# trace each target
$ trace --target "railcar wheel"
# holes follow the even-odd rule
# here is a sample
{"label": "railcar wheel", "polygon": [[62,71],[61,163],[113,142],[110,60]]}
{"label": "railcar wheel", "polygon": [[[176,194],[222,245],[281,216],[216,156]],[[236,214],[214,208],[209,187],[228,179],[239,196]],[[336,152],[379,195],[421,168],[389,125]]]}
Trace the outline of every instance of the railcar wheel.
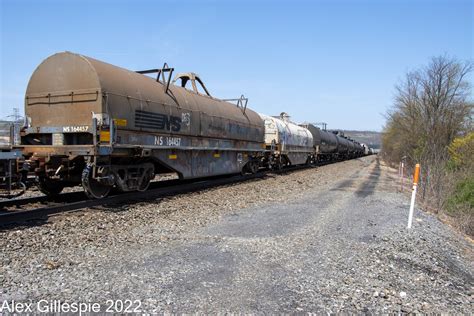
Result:
{"label": "railcar wheel", "polygon": [[99,199],[106,197],[109,193],[113,186],[103,184],[92,178],[92,165],[88,164],[84,169],[82,175],[82,185],[84,189],[85,194],[90,198]]}
{"label": "railcar wheel", "polygon": [[54,197],[60,194],[63,189],[64,189],[64,185],[61,183],[57,181],[50,180],[49,178],[45,177],[38,177],[38,185],[39,189],[41,192],[49,197]]}
{"label": "railcar wheel", "polygon": [[251,174],[256,174],[258,172],[259,166],[257,161],[252,161],[249,167]]}
{"label": "railcar wheel", "polygon": [[149,187],[151,181],[154,177],[154,168],[149,168],[151,169],[147,169],[146,174],[144,175],[142,180],[137,190],[141,192],[144,191],[146,191]]}
{"label": "railcar wheel", "polygon": [[283,169],[283,165],[281,161],[281,158],[274,166],[274,170],[279,171],[281,171]]}
{"label": "railcar wheel", "polygon": [[259,166],[258,161],[252,160],[251,160],[244,166],[243,170],[243,174],[248,173],[252,174],[256,174],[258,172],[259,168]]}
{"label": "railcar wheel", "polygon": [[138,191],[142,192],[147,190],[148,189],[151,182],[151,180],[149,179],[143,179],[142,183],[140,185],[137,190]]}

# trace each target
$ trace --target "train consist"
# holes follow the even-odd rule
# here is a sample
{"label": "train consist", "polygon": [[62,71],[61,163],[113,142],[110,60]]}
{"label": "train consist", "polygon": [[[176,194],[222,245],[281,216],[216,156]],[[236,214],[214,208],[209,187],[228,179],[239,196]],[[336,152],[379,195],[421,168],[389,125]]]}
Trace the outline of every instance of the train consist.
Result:
{"label": "train consist", "polygon": [[[178,74],[171,80],[174,69],[165,64],[163,68],[140,71],[131,71],[85,56],[69,52],[63,52],[51,56],[41,63],[34,72],[28,84],[25,100],[25,126],[21,132],[21,166],[17,165],[15,169],[25,171],[25,165],[36,177],[39,188],[46,195],[53,196],[61,192],[64,187],[82,185],[86,194],[91,198],[104,198],[113,187],[121,191],[145,191],[156,174],[174,172],[182,179],[196,178],[239,173],[255,173],[262,169],[279,169],[289,165],[314,164],[323,161],[336,161],[360,157],[369,154],[369,148],[340,134],[323,130],[311,124],[294,124],[285,112],[276,117],[259,114],[248,108],[246,99],[222,100],[211,96],[199,76],[193,73]],[[153,78],[146,74],[157,74]]]}

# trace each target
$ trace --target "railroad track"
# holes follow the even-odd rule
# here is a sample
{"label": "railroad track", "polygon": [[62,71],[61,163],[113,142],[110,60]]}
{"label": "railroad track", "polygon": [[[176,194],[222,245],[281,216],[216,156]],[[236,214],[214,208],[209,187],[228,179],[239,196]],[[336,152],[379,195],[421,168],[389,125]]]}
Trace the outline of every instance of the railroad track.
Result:
{"label": "railroad track", "polygon": [[[0,218],[4,213],[9,212],[7,208],[14,208],[17,210],[30,206],[37,204],[46,204],[80,202],[78,201],[88,199],[82,190],[81,191],[62,193],[55,197],[54,198],[50,198],[44,195],[25,198],[19,198],[2,201],[0,203]],[[149,188],[156,188],[164,186],[176,185],[180,182],[186,182],[186,180],[174,180],[165,180],[151,183]]]}
{"label": "railroad track", "polygon": [[[308,168],[307,166],[295,166],[276,171],[263,171],[255,174],[243,175],[239,175],[191,180],[169,180],[152,183],[151,188],[143,192],[130,192],[113,195],[102,199],[94,200],[87,199],[83,192],[73,192],[60,194],[55,200],[48,200],[46,196],[34,197],[1,202],[0,205],[0,230],[7,229],[15,224],[44,219],[51,215],[73,211],[103,205],[112,205],[127,202],[127,204],[152,200],[161,197],[169,196],[197,191],[230,184],[248,181],[253,179],[262,178],[271,173],[276,174],[286,173]],[[6,210],[6,208],[11,206],[22,207],[14,210]],[[33,208],[28,208],[28,205],[33,206]],[[41,206],[37,206],[38,202]]]}

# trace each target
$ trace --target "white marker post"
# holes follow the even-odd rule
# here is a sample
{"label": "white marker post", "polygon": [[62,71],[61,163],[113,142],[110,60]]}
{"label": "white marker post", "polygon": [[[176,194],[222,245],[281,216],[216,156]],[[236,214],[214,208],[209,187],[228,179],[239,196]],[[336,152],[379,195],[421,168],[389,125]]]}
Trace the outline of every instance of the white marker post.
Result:
{"label": "white marker post", "polygon": [[403,192],[404,186],[404,162],[401,162],[400,173],[400,192]]}
{"label": "white marker post", "polygon": [[414,175],[413,186],[412,194],[411,199],[409,214],[408,224],[407,228],[410,229],[411,229],[412,225],[414,209],[416,195],[418,182],[419,178],[420,169],[420,165],[418,164],[416,164]]}

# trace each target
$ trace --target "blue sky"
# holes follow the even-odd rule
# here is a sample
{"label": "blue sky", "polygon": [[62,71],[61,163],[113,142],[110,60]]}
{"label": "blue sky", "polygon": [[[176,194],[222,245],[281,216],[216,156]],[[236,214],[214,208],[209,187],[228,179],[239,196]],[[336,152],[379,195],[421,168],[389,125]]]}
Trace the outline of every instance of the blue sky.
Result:
{"label": "blue sky", "polygon": [[155,1],[1,0],[1,63],[0,118],[10,114],[14,106],[23,109],[24,94],[30,76],[38,64],[49,55],[66,50],[86,55],[133,70],[160,67],[165,61],[179,72],[191,71],[199,73],[212,95],[222,98],[239,97],[242,93],[249,98],[249,106],[259,112],[274,115],[286,110],[294,121],[326,122],[330,128],[369,130],[381,130],[384,123],[383,114],[393,101],[394,85],[410,70],[426,64],[432,56],[445,54],[464,60],[473,60],[473,1],[448,0],[444,1],[383,1],[367,0],[341,1]]}

